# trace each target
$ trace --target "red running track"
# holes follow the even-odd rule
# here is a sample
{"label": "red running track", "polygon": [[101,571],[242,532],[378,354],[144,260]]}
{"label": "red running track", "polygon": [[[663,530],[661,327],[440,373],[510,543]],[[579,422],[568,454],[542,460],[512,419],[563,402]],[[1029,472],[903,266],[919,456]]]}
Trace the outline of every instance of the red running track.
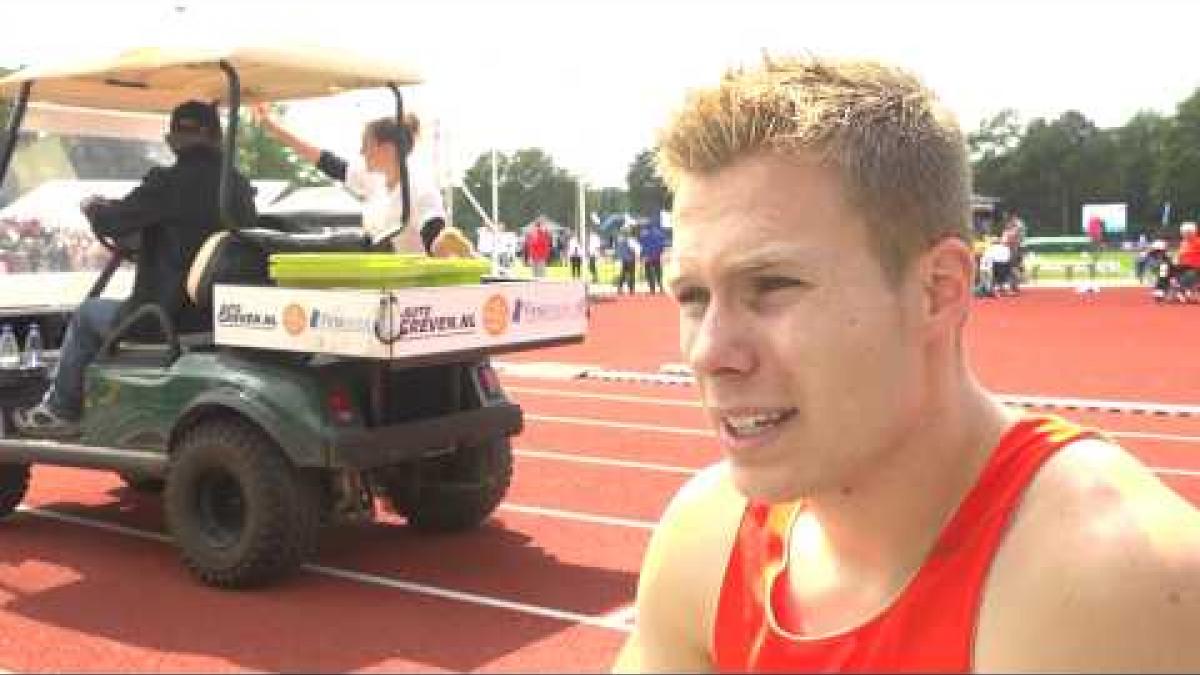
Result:
{"label": "red running track", "polygon": [[[625,634],[621,611],[631,602],[648,531],[675,489],[696,469],[718,459],[691,387],[504,377],[511,394],[527,409],[527,429],[517,440],[517,474],[509,500],[479,532],[445,537],[417,537],[393,517],[326,533],[317,565],[281,586],[248,593],[225,593],[197,586],[182,570],[173,548],[163,542],[158,498],[130,495],[110,473],[39,467],[25,512],[0,525],[0,669],[19,671],[585,671],[607,670]],[[1196,403],[1189,387],[1197,378],[1178,336],[1193,325],[1200,308],[1153,306],[1132,292],[1106,291],[1086,301],[1068,292],[1034,291],[1018,299],[981,303],[969,326],[971,358],[990,386],[1006,393]],[[629,370],[656,370],[662,363],[677,362],[672,307],[664,298],[636,298],[598,304],[587,343],[510,357],[594,364]],[[1200,446],[1200,420],[1077,411],[1066,416],[1110,430],[1187,498],[1200,501],[1196,454]],[[1124,325],[1138,325],[1136,348],[1157,363],[1180,363],[1180,369],[1135,367]]]}

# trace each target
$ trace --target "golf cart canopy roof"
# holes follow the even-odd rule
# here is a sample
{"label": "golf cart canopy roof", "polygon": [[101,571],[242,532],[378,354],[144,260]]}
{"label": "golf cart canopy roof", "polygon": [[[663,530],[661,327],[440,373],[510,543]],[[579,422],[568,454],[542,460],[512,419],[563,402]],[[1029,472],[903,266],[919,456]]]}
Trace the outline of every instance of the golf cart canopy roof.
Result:
{"label": "golf cart canopy roof", "polygon": [[27,68],[0,79],[0,98],[16,98],[25,82],[33,82],[31,100],[83,107],[131,111],[167,112],[186,99],[228,103],[229,83],[222,64],[235,69],[240,81],[241,103],[247,103],[327,96],[355,89],[418,84],[423,80],[414,68],[326,48],[287,45],[205,49],[164,47],[149,47],[125,51],[110,57]]}

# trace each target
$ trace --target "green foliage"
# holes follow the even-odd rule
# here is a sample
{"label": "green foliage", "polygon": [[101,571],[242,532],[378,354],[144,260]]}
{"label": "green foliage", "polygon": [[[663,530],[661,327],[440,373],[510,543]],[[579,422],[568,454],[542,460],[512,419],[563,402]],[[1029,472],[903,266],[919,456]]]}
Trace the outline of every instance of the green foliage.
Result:
{"label": "green foliage", "polygon": [[612,186],[598,190],[589,190],[587,197],[587,208],[590,213],[602,214],[625,213],[630,210],[630,200],[627,191]]}
{"label": "green foliage", "polygon": [[1101,130],[1079,111],[1069,111],[1053,120],[1035,118],[1022,127],[1014,112],[1007,109],[986,120],[967,139],[972,159],[976,192],[1000,199],[1006,210],[1016,210],[1028,221],[1031,234],[1081,234],[1081,206],[1086,203],[1123,202],[1128,205],[1129,233],[1161,234],[1160,218],[1163,202],[1172,202],[1171,231],[1180,220],[1200,218],[1200,89],[1179,105],[1174,118],[1147,111],[1139,112],[1122,127]]}
{"label": "green foliage", "polygon": [[[323,185],[330,182],[316,168],[296,155],[297,154],[259,126],[245,108],[239,116],[239,126],[237,142],[237,164],[249,179],[271,179],[286,180],[301,186]],[[274,106],[276,115],[282,114],[281,106]]]}
{"label": "green foliage", "polygon": [[648,216],[656,214],[661,210],[670,207],[670,194],[655,165],[653,149],[645,149],[638,153],[631,165],[627,174],[628,197],[630,209],[639,215]]}
{"label": "green foliage", "polygon": [[[525,148],[511,154],[497,153],[497,179],[500,221],[512,231],[519,230],[539,216],[545,216],[556,222],[573,227],[576,222],[578,182],[564,169],[557,166],[549,154],[539,148]],[[492,212],[492,174],[491,153],[480,154],[474,163],[465,173],[462,183],[464,188],[470,190],[484,211],[490,216]],[[461,190],[455,190],[454,209],[456,225],[471,235],[481,226],[482,218]]]}
{"label": "green foliage", "polygon": [[1171,201],[1175,220],[1195,220],[1200,218],[1200,88],[1178,106],[1175,117],[1165,125],[1164,140],[1161,147],[1155,189],[1162,199]]}

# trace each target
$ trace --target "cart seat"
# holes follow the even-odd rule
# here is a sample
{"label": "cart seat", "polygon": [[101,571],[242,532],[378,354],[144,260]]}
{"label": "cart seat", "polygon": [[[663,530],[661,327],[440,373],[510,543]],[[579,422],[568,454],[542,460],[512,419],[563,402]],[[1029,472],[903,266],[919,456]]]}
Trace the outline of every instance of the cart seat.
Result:
{"label": "cart seat", "polygon": [[269,256],[274,253],[323,252],[366,252],[370,250],[370,239],[360,231],[340,231],[329,233],[294,233],[262,228],[216,232],[208,238],[195,257],[189,271],[186,288],[189,297],[196,306],[206,311],[212,309],[212,287],[218,283],[273,286],[269,274]]}

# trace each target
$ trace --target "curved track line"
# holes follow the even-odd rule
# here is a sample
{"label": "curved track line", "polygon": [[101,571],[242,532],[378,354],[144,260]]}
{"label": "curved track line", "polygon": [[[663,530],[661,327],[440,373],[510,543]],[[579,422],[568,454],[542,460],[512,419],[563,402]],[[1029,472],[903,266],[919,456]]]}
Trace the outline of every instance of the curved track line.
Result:
{"label": "curved track line", "polygon": [[[498,598],[367,573],[315,564],[305,564],[302,569],[309,572],[362,584],[376,586],[465,603],[505,610],[572,623],[629,633],[631,627],[622,621],[610,619],[607,615],[596,616]],[[18,510],[35,516],[162,543],[171,543],[170,537],[164,534],[40,508],[20,506]]]}

